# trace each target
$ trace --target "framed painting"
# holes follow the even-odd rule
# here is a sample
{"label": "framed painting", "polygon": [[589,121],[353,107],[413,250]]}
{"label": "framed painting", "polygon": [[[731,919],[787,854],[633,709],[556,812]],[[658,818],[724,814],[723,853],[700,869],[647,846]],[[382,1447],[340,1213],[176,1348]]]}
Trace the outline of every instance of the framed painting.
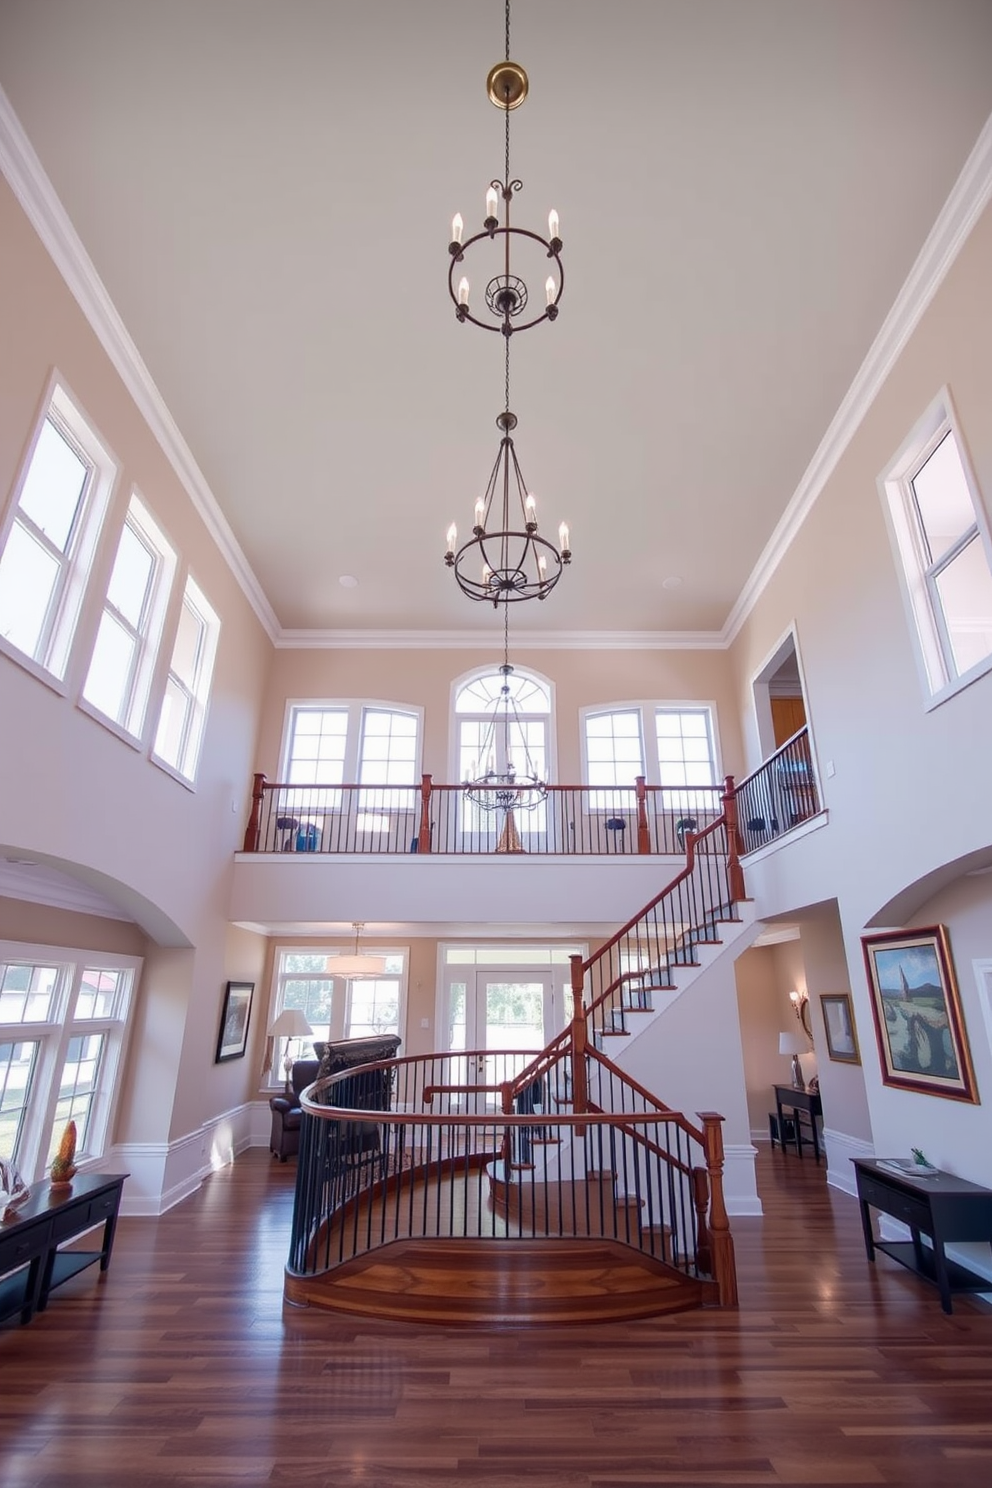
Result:
{"label": "framed painting", "polygon": [[828,1055],[832,1061],[861,1065],[850,995],[845,993],[837,994],[821,994],[820,998]]}
{"label": "framed painting", "polygon": [[215,1063],[219,1063],[243,1057],[246,1051],[248,1032],[254,988],[254,983],[229,981],[226,986]]}
{"label": "framed painting", "polygon": [[889,932],[862,937],[883,1078],[885,1085],[972,1102],[978,1101],[946,926],[932,926],[909,931]]}

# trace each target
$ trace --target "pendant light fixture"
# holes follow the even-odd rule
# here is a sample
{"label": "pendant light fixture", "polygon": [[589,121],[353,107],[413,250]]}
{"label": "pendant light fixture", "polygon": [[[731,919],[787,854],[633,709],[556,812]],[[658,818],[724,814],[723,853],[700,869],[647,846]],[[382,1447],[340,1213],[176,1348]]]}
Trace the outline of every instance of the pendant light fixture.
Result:
{"label": "pendant light fixture", "polygon": [[508,815],[515,810],[531,811],[547,799],[549,789],[537,772],[527,744],[527,732],[519,713],[513,693],[512,677],[514,669],[508,659],[508,611],[504,610],[504,640],[503,663],[499,669],[502,683],[480,741],[476,773],[462,784],[465,796],[481,813],[502,812]]}
{"label": "pendant light fixture", "polygon": [[[504,343],[504,407],[496,422],[502,437],[485,493],[476,500],[472,536],[459,547],[456,523],[448,527],[445,559],[463,593],[473,600],[502,605],[548,596],[571,559],[568,524],[559,524],[557,545],[539,532],[536,501],[525,482],[511,435],[519,420],[510,408],[510,341],[514,333],[557,318],[563,286],[558,212],[550,210],[547,237],[511,223],[511,206],[523,183],[510,174],[510,114],[525,100],[530,86],[525,69],[510,60],[510,4],[505,0],[505,59],[492,68],[487,79],[488,97],[504,114],[504,177],[490,181],[482,230],[465,239],[463,218],[457,213],[452,223],[448,285],[458,321],[503,334]],[[498,255],[484,293],[488,319],[473,310],[466,258],[471,251],[481,262],[485,250]],[[511,255],[539,261],[542,255],[553,270],[545,279],[543,308],[535,310],[520,263],[511,261]]]}
{"label": "pendant light fixture", "polygon": [[381,977],[386,971],[386,958],[379,954],[359,952],[359,936],[365,922],[352,922],[355,935],[353,952],[335,956],[330,959],[330,971],[332,975],[353,980],[367,979]]}

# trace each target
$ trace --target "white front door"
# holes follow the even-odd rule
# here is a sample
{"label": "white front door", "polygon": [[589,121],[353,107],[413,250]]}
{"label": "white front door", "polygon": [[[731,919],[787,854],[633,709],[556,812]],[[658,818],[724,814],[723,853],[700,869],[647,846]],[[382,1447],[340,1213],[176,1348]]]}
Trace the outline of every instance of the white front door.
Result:
{"label": "white front door", "polygon": [[554,1037],[561,1025],[560,994],[556,998],[553,978],[550,970],[522,971],[519,967],[479,969],[469,966],[453,968],[447,991],[446,1051],[480,1051],[465,1067],[466,1079],[473,1083],[496,1083],[507,1075],[506,1061],[487,1056],[485,1052],[538,1052]]}

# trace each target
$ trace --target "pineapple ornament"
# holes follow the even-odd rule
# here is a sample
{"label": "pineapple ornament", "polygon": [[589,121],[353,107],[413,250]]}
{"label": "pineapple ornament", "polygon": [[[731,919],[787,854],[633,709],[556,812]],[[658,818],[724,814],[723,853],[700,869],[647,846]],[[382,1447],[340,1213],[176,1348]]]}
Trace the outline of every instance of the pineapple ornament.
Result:
{"label": "pineapple ornament", "polygon": [[51,1187],[62,1187],[70,1185],[77,1170],[74,1160],[75,1156],[77,1136],[76,1122],[71,1119],[67,1124],[57,1153],[51,1164],[50,1171]]}

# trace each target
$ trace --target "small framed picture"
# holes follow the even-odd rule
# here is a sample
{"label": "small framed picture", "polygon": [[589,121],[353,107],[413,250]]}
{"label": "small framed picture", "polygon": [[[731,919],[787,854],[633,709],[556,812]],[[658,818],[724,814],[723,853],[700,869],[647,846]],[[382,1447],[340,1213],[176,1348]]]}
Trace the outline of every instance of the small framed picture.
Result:
{"label": "small framed picture", "polygon": [[977,1095],[946,927],[941,925],[908,931],[889,932],[862,937],[884,1085],[976,1103]]}
{"label": "small framed picture", "polygon": [[254,983],[228,981],[225,991],[215,1063],[219,1063],[243,1057],[246,1053],[248,1032],[254,988]]}
{"label": "small framed picture", "polygon": [[820,1000],[829,1058],[835,1061],[861,1065],[858,1047],[851,1000],[847,993],[821,995]]}

